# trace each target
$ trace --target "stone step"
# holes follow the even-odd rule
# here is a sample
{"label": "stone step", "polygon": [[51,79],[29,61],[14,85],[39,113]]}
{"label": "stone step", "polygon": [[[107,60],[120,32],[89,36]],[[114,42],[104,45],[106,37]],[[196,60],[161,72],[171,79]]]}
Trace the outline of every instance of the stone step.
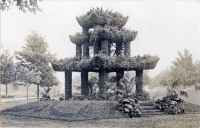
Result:
{"label": "stone step", "polygon": [[152,100],[148,100],[146,101],[141,101],[139,102],[141,106],[153,106],[154,101]]}
{"label": "stone step", "polygon": [[140,109],[143,110],[149,110],[156,109],[152,106],[140,106]]}
{"label": "stone step", "polygon": [[164,112],[160,112],[162,111],[158,112],[151,113],[147,112],[142,112],[142,115],[164,115]]}
{"label": "stone step", "polygon": [[142,113],[158,113],[156,112],[160,113],[161,111],[157,109],[152,109],[148,110],[141,110]]}

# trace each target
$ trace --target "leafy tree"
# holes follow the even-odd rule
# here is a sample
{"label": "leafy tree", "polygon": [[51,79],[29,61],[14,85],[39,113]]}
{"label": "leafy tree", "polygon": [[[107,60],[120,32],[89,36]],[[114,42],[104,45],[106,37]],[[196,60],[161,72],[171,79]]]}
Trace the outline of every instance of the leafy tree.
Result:
{"label": "leafy tree", "polygon": [[143,78],[143,84],[146,85],[150,84],[151,83],[151,79],[148,74],[148,71],[144,71]]}
{"label": "leafy tree", "polygon": [[180,83],[186,87],[188,85],[193,85],[195,81],[194,72],[194,65],[192,61],[192,54],[190,54],[188,50],[185,49],[183,55],[179,50],[178,53],[179,57],[175,59],[172,63],[173,63],[173,66],[171,66],[171,74],[172,78],[176,79],[180,78]]}
{"label": "leafy tree", "polygon": [[196,61],[194,67],[195,65],[195,71],[194,69],[195,73],[195,88],[197,92],[200,88],[200,61],[198,61],[200,60]]}
{"label": "leafy tree", "polygon": [[1,54],[0,57],[0,62],[1,60],[0,64],[1,78],[0,82],[1,82],[0,84],[5,84],[6,86],[6,96],[8,92],[8,84],[12,83],[14,80],[15,73],[14,70],[14,66],[13,57],[11,56],[10,55],[8,51],[7,50]]}
{"label": "leafy tree", "polygon": [[[37,84],[37,98],[39,98],[39,86],[44,87],[48,87],[48,88],[58,84],[59,83],[57,79],[51,66],[50,65],[50,61],[51,61],[55,58],[48,50],[48,45],[46,41],[45,43],[44,37],[43,37],[39,35],[35,32],[33,30],[32,34],[28,35],[26,39],[25,38],[26,43],[24,47],[23,46],[22,51],[16,52],[16,58],[21,61],[21,65],[27,68],[31,71],[30,74],[42,72],[39,74],[41,79],[40,79],[39,83],[35,82],[36,86]],[[31,78],[30,80],[30,84],[31,82],[35,83],[34,82]]]}
{"label": "leafy tree", "polygon": [[[27,10],[31,12],[36,13],[36,10],[41,11],[41,10],[38,6],[38,0],[6,0],[1,0],[1,9],[2,11],[7,10],[11,9],[10,8],[10,6],[13,6],[11,5],[16,4],[17,7],[19,7],[19,11],[20,10],[24,12],[28,11]],[[39,0],[39,1],[43,1],[41,0]]]}

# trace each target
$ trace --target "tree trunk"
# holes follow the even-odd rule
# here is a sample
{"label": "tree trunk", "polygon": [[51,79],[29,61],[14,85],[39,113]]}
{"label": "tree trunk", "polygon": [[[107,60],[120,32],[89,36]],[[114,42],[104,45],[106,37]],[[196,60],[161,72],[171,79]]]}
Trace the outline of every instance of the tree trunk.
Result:
{"label": "tree trunk", "polygon": [[27,103],[28,101],[28,85],[27,87]]}
{"label": "tree trunk", "polygon": [[66,70],[68,71],[65,71],[65,99],[68,100],[72,97],[72,72],[70,70]]}
{"label": "tree trunk", "polygon": [[106,99],[107,97],[107,75],[108,75],[106,71],[104,69],[103,71],[99,71],[99,97],[102,97],[100,98]]}
{"label": "tree trunk", "polygon": [[87,96],[89,93],[88,80],[88,71],[86,70],[82,70],[81,73],[81,94],[85,96]]}
{"label": "tree trunk", "polygon": [[37,84],[37,99],[39,99],[39,84]]}
{"label": "tree trunk", "polygon": [[8,87],[6,82],[6,96],[8,93]]}
{"label": "tree trunk", "polygon": [[140,70],[136,70],[136,93],[139,94],[143,93],[143,71],[141,68]]}

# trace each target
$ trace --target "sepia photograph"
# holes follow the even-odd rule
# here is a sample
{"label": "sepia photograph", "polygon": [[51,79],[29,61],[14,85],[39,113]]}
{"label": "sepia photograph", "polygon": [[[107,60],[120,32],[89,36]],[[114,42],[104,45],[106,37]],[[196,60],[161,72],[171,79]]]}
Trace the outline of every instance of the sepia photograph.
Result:
{"label": "sepia photograph", "polygon": [[200,0],[101,0],[1,0],[0,19],[0,127],[69,127],[92,128],[100,127],[107,128],[200,128]]}

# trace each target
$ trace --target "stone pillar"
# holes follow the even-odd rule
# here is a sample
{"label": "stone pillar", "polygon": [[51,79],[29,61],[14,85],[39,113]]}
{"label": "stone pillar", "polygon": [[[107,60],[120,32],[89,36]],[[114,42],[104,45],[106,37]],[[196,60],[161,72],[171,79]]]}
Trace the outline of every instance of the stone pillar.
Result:
{"label": "stone pillar", "polygon": [[120,82],[121,78],[122,79],[124,75],[124,71],[118,71],[116,72],[117,86],[117,99],[121,98],[119,97],[123,95],[121,95],[121,90],[120,85],[121,87]]}
{"label": "stone pillar", "polygon": [[143,93],[143,69],[139,69],[141,70],[136,70],[136,93],[139,94]]}
{"label": "stone pillar", "polygon": [[102,53],[108,55],[109,51],[109,45],[107,40],[102,40],[101,43],[101,49]]}
{"label": "stone pillar", "polygon": [[131,42],[129,41],[130,42],[126,42],[124,43],[125,53],[126,56],[130,56],[131,54]]}
{"label": "stone pillar", "polygon": [[100,72],[99,70],[99,97],[104,98],[102,99],[107,99],[107,80],[108,74],[105,70],[101,70]]}
{"label": "stone pillar", "polygon": [[85,70],[81,70],[81,93],[82,95],[87,96],[89,93],[88,80],[88,71],[84,69]]}
{"label": "stone pillar", "polygon": [[80,60],[82,56],[82,51],[81,44],[76,44],[76,58],[77,56]]}
{"label": "stone pillar", "polygon": [[70,70],[66,70],[68,71],[65,71],[65,99],[67,100],[71,98],[72,96],[72,72]]}

